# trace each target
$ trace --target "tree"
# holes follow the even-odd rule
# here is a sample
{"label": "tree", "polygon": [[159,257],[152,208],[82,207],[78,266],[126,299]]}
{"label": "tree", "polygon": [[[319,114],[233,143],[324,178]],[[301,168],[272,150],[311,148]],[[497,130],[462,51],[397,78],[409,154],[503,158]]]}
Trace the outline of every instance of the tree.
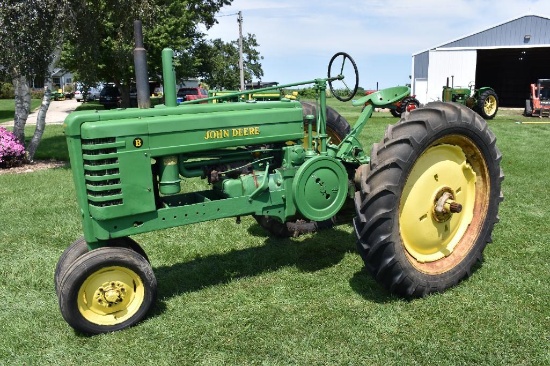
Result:
{"label": "tree", "polygon": [[50,102],[51,80],[51,73],[60,52],[60,43],[63,38],[64,22],[67,16],[67,5],[69,0],[3,0],[0,4],[0,43],[3,47],[0,53],[0,64],[4,73],[8,74],[13,81],[15,96],[14,134],[22,144],[25,140],[24,128],[30,111],[30,102],[31,98],[29,81],[31,77],[45,75],[45,82],[46,88],[40,109],[34,134],[27,148],[27,159],[31,161],[41,139],[44,130],[46,113]]}
{"label": "tree", "polygon": [[[234,41],[226,43],[219,39],[202,42],[195,49],[194,53],[197,58],[196,73],[211,87],[217,89],[239,89],[240,85],[239,54],[238,41]],[[260,62],[263,58],[256,49],[259,45],[254,35],[249,33],[243,39],[243,66],[245,83],[251,83],[254,78],[260,79],[263,75],[263,71]]]}
{"label": "tree", "polygon": [[61,62],[66,68],[74,71],[79,80],[90,84],[99,81],[113,82],[119,87],[125,107],[129,104],[129,85],[134,76],[133,51],[134,44],[133,31],[133,20],[141,20],[143,24],[143,33],[148,56],[148,67],[150,75],[160,78],[161,72],[161,50],[167,46],[177,51],[182,56],[180,60],[191,61],[182,57],[193,45],[201,40],[204,35],[199,31],[198,24],[204,24],[207,28],[215,24],[215,14],[225,5],[231,4],[232,0],[116,0],[73,0],[76,29],[68,40]]}

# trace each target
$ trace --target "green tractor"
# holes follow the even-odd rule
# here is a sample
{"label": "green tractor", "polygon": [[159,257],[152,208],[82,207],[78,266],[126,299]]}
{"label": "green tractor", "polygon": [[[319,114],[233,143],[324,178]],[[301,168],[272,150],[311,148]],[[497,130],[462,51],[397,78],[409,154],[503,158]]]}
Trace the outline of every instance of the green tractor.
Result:
{"label": "green tractor", "polygon": [[[361,134],[374,110],[401,100],[404,94],[393,88],[378,91],[351,102],[359,108],[365,106],[354,126],[326,104],[327,87],[335,98],[343,102],[352,100],[358,88],[357,66],[349,55],[339,52],[330,59],[327,77],[259,90],[263,92],[311,84],[317,92],[317,102],[304,102],[288,99],[226,103],[204,103],[204,99],[177,104],[172,50],[166,49],[162,53],[165,104],[156,107],[74,112],[65,119],[65,129],[83,232],[62,254],[55,270],[55,287],[62,316],[75,329],[88,335],[120,330],[136,324],[147,315],[156,299],[157,283],[150,257],[132,237],[141,233],[224,218],[251,215],[269,236],[288,237],[332,227],[336,217],[349,205],[354,213],[353,224],[358,251],[366,268],[387,291],[406,298],[416,298],[443,291],[457,284],[474,271],[496,223],[503,177],[500,165],[501,157],[494,135],[480,116],[462,105],[435,102],[404,114],[400,121],[388,127],[381,142],[373,145],[370,154],[362,144]],[[201,180],[205,183],[192,190],[182,188],[182,181]],[[237,100],[250,92],[244,90],[224,97]]]}
{"label": "green tractor", "polygon": [[442,102],[454,102],[462,104],[475,111],[485,119],[493,119],[498,111],[499,103],[498,97],[494,89],[487,87],[476,89],[473,82],[470,83],[467,88],[449,86],[449,78],[447,78],[447,84],[443,87],[442,98]]}

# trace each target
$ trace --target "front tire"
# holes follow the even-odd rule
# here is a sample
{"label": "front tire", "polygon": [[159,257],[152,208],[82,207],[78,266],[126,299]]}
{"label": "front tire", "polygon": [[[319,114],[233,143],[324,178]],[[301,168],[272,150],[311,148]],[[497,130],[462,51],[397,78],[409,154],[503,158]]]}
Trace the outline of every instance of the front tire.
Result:
{"label": "front tire", "polygon": [[157,283],[152,268],[145,258],[131,249],[114,247],[104,247],[85,253],[73,262],[66,271],[60,283],[58,296],[60,308],[63,317],[75,330],[88,334],[97,334],[120,330],[136,324],[144,317],[156,299]]}
{"label": "front tire", "polygon": [[[58,295],[58,289],[62,278],[70,265],[81,256],[89,251],[87,243],[82,235],[76,240],[63,252],[58,261],[54,274],[54,282],[56,294]],[[149,259],[146,253],[138,243],[131,238],[126,237],[117,238],[111,239],[106,246],[111,247],[119,247],[131,249],[145,258],[149,263]]]}
{"label": "front tire", "polygon": [[355,195],[356,216],[354,224],[359,252],[368,271],[390,292],[406,297],[421,297],[431,293],[444,291],[470,275],[477,261],[482,260],[482,253],[491,236],[494,225],[498,220],[498,205],[502,201],[501,186],[503,176],[500,166],[501,154],[495,144],[496,139],[484,120],[468,108],[455,104],[435,102],[405,115],[397,124],[387,128],[383,141],[372,148],[370,165],[360,167],[360,189]]}

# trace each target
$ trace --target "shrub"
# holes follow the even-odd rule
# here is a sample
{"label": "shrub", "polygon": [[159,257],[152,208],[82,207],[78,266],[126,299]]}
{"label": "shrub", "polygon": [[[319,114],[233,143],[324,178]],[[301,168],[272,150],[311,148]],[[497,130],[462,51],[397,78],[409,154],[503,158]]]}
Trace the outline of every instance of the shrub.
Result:
{"label": "shrub", "polygon": [[13,99],[15,95],[14,93],[14,89],[12,84],[7,82],[0,82],[0,99]]}
{"label": "shrub", "polygon": [[0,168],[8,168],[22,165],[25,155],[25,149],[23,145],[16,139],[14,134],[3,127],[0,127]]}
{"label": "shrub", "polygon": [[44,90],[42,89],[35,89],[31,90],[31,98],[34,99],[43,99],[44,94]]}

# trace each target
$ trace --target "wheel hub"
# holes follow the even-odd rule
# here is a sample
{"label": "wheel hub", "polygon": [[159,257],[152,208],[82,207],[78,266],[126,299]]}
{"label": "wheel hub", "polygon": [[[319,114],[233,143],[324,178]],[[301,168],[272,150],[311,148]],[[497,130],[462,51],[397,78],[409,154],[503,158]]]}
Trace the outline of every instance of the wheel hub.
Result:
{"label": "wheel hub", "polygon": [[445,222],[450,220],[453,213],[460,213],[462,210],[462,205],[454,200],[454,195],[451,188],[445,187],[437,193],[436,198],[434,201],[434,208],[433,213],[434,219],[438,222]]}
{"label": "wheel hub", "polygon": [[110,307],[117,304],[121,303],[124,299],[126,295],[127,291],[124,284],[118,281],[113,281],[111,282],[107,282],[105,283],[95,291],[94,296],[98,304],[104,307]]}

